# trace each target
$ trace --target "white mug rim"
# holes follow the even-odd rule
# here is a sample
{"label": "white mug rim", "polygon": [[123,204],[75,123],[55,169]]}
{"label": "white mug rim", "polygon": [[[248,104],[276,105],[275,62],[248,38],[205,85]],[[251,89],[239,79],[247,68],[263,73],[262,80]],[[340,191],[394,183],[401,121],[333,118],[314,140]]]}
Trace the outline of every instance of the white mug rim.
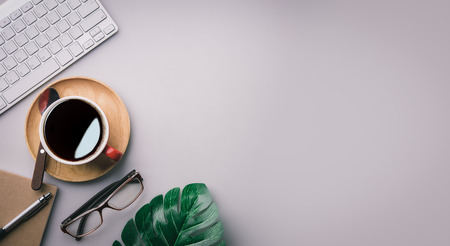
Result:
{"label": "white mug rim", "polygon": [[[68,97],[63,97],[57,100],[53,103],[43,112],[39,125],[39,136],[42,146],[49,156],[53,159],[60,163],[71,165],[80,165],[88,163],[92,161],[100,155],[106,147],[109,136],[109,126],[106,115],[100,107],[96,103],[89,99],[85,97],[79,96],[66,96]],[[53,109],[62,103],[70,100],[79,100],[87,103],[95,109],[99,114],[101,119],[102,125],[103,134],[101,142],[97,148],[94,153],[85,158],[75,161],[66,160],[61,158],[52,152],[45,140],[44,133],[44,125],[48,116]]]}

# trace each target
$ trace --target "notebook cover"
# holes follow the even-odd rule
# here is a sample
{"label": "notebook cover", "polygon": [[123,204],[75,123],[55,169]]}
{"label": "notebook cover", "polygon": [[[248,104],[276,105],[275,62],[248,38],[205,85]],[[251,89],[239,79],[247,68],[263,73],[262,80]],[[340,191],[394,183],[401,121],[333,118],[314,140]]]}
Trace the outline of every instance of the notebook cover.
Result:
{"label": "notebook cover", "polygon": [[49,184],[43,183],[41,189],[37,191],[32,190],[31,185],[31,179],[7,172],[0,170],[0,187],[1,191],[0,208],[0,226],[2,227],[9,222],[44,194],[51,192],[52,196],[47,205],[30,219],[20,224],[10,231],[0,242],[0,246],[15,245],[21,245],[25,246],[32,245],[40,245],[42,237],[44,233],[48,218],[50,214],[57,191],[57,187]]}

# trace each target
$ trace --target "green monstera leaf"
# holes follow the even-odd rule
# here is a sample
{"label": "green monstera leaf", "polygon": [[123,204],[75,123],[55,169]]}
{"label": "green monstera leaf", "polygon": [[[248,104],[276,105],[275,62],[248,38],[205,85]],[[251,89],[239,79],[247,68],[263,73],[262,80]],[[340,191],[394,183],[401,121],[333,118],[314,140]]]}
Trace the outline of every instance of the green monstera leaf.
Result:
{"label": "green monstera leaf", "polygon": [[[139,209],[134,218],[129,220],[122,231],[121,238],[123,242],[126,246],[157,246],[206,245],[225,245],[223,237],[223,225],[219,218],[217,205],[213,202],[208,189],[205,184],[196,183],[185,186],[180,197],[180,188],[175,188],[166,193],[164,197],[160,195],[151,200],[152,201]],[[112,246],[121,246],[122,244],[116,240]]]}

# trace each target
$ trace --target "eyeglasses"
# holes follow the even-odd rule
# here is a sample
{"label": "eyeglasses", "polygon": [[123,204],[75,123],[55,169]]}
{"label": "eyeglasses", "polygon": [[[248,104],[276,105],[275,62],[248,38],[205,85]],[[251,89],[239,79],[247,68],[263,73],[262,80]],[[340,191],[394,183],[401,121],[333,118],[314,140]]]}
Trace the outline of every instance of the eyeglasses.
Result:
{"label": "eyeglasses", "polygon": [[120,180],[113,183],[106,187],[91,198],[61,223],[61,230],[78,240],[87,235],[90,234],[100,227],[103,222],[102,210],[105,208],[110,208],[119,211],[131,205],[141,194],[144,188],[141,175],[137,171],[133,170]]}

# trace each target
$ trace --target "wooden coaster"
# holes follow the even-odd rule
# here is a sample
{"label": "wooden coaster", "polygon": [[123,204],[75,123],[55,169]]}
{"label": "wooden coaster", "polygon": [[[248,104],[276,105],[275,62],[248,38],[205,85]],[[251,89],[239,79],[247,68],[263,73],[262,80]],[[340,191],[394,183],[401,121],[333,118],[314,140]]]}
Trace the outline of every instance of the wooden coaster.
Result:
{"label": "wooden coaster", "polygon": [[[42,92],[49,87],[56,89],[60,97],[71,96],[82,96],[90,99],[100,106],[106,115],[109,123],[110,133],[108,144],[120,151],[124,154],[130,138],[130,121],[127,109],[118,95],[109,87],[105,84],[92,78],[78,77],[72,77],[57,81],[42,90]],[[113,161],[102,154],[92,162],[80,165],[70,165],[59,163],[47,155],[47,160],[45,169],[47,173],[56,178],[61,180],[73,182],[79,182],[88,181],[99,177],[105,174],[113,168],[117,163]],[[38,129],[41,116],[38,107],[39,94],[33,102],[27,114],[25,128],[25,136],[29,151],[35,160],[40,142]]]}

